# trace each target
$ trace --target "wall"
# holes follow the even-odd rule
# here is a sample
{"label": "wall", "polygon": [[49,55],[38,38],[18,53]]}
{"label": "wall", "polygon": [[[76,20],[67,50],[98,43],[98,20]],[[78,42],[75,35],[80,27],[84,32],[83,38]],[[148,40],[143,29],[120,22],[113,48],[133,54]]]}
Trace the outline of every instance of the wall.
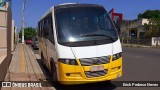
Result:
{"label": "wall", "polygon": [[0,50],[2,48],[4,48],[2,49],[7,48],[7,35],[6,37],[7,33],[7,26],[6,28],[7,24],[7,14],[6,7],[1,7],[0,10]]}
{"label": "wall", "polygon": [[3,81],[7,72],[8,68],[11,58],[11,37],[12,23],[12,15],[10,7],[8,7],[7,10],[7,22],[6,20],[7,24],[7,27],[6,25],[7,29],[6,31],[7,35],[7,56],[0,64],[0,81]]}
{"label": "wall", "polygon": [[6,49],[7,47],[7,29],[5,28],[0,27],[0,49]]}
{"label": "wall", "polygon": [[12,29],[11,34],[12,34],[11,37],[12,35],[11,42],[11,51],[14,51],[14,38],[15,40],[14,35],[15,34],[14,27],[14,20],[12,20],[12,26],[11,31]]}
{"label": "wall", "polygon": [[6,13],[7,15],[6,11],[2,11],[1,9],[0,14],[0,27],[6,27],[7,21],[6,23],[7,19],[7,17]]}
{"label": "wall", "polygon": [[149,23],[148,19],[137,19],[135,20],[129,20],[123,21],[123,22],[121,26],[121,37],[128,38],[130,38],[129,31],[129,30],[134,29],[138,30],[137,31],[137,38],[139,38],[141,32],[145,32],[144,31],[143,25],[146,23],[147,25]]}
{"label": "wall", "polygon": [[152,37],[152,46],[156,46],[156,45],[160,46],[160,37]]}
{"label": "wall", "polygon": [[142,19],[142,25],[147,24],[149,23],[148,19]]}

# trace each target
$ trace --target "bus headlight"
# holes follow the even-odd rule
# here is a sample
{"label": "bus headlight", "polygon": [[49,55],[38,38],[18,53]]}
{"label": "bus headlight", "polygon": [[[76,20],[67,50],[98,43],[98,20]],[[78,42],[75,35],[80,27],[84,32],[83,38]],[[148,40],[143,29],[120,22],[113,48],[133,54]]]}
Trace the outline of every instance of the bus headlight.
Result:
{"label": "bus headlight", "polygon": [[122,58],[122,52],[119,53],[115,54],[114,53],[112,60],[113,61],[114,61],[120,58],[121,56]]}
{"label": "bus headlight", "polygon": [[66,64],[73,65],[78,65],[77,61],[74,59],[59,59],[59,62]]}

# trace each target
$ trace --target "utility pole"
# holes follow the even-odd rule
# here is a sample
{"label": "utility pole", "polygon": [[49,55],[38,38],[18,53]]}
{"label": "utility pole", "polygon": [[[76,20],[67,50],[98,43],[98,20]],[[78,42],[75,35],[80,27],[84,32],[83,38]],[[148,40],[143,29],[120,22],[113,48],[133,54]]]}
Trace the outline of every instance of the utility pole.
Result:
{"label": "utility pole", "polygon": [[22,44],[24,44],[24,13],[26,0],[23,0],[22,3]]}

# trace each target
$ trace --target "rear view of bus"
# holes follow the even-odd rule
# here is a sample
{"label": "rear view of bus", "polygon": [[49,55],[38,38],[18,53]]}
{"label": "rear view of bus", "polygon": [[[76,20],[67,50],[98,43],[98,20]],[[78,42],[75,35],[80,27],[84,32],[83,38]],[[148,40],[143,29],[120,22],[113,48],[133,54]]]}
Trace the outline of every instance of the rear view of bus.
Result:
{"label": "rear view of bus", "polygon": [[58,60],[53,60],[58,63],[56,63],[56,69],[58,81],[63,84],[78,84],[95,82],[111,80],[122,76],[122,50],[119,38],[117,32],[117,31],[107,12],[104,7],[100,6],[101,5],[87,4],[68,4],[64,5],[55,6],[53,11],[52,9],[52,16],[54,32],[54,43],[56,54],[58,56],[53,56],[51,57],[56,59]]}

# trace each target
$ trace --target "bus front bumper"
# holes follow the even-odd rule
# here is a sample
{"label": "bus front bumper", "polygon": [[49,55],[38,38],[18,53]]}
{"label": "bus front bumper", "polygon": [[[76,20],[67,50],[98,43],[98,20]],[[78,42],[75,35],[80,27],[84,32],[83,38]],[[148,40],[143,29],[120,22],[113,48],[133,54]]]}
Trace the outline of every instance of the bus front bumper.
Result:
{"label": "bus front bumper", "polygon": [[106,75],[102,76],[89,78],[87,77],[86,76],[84,72],[89,71],[90,71],[90,67],[92,66],[80,66],[70,65],[64,64],[60,62],[58,62],[59,70],[59,82],[62,84],[68,85],[77,84],[94,83],[95,82],[106,81],[114,79],[122,76],[122,58],[119,59],[108,64],[103,64],[105,70],[106,68],[108,71]]}

